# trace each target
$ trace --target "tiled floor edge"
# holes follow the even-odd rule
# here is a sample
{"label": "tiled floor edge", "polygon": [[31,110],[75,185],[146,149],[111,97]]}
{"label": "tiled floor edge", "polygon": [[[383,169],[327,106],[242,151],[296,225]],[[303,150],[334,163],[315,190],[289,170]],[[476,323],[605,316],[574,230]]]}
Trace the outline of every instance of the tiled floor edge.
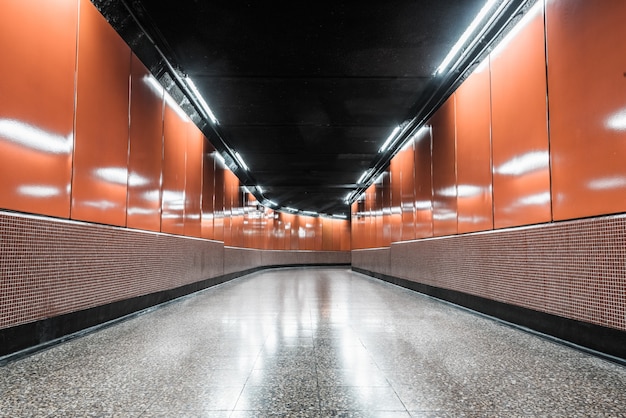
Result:
{"label": "tiled floor edge", "polygon": [[626,332],[619,330],[562,317],[461,292],[432,286],[417,282],[370,271],[353,266],[352,270],[359,273],[441,300],[489,317],[514,327],[554,341],[558,343],[567,345],[613,362],[626,366]]}

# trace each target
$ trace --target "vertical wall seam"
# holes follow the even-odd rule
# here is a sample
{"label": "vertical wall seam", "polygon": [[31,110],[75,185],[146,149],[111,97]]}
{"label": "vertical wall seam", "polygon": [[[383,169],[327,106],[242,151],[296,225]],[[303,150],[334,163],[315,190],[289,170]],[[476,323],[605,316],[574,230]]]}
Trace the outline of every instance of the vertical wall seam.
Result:
{"label": "vertical wall seam", "polygon": [[72,139],[73,141],[71,155],[71,168],[70,173],[69,196],[69,203],[68,218],[72,220],[73,202],[73,197],[74,187],[73,187],[75,171],[75,155],[77,127],[77,103],[78,95],[77,97],[79,51],[80,18],[81,4],[81,0],[76,0],[76,23],[75,46],[75,56],[74,79],[73,123],[73,134]]}
{"label": "vertical wall seam", "polygon": [[546,87],[546,125],[548,144],[548,158],[550,193],[550,221],[554,223],[554,201],[553,176],[551,141],[550,118],[549,92],[548,69],[548,45],[547,22],[547,4],[546,0],[539,0],[542,1],[543,11],[543,22],[544,44],[545,71]]}

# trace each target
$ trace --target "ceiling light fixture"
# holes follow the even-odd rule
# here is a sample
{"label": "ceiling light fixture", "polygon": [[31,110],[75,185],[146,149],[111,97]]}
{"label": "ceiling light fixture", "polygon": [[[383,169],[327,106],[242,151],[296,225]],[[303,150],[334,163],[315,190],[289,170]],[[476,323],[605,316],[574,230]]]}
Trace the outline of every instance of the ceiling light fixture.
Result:
{"label": "ceiling light fixture", "polygon": [[317,212],[304,210],[300,212],[302,213],[302,214],[310,216],[318,216],[319,214]]}
{"label": "ceiling light fixture", "polygon": [[384,152],[395,138],[398,133],[400,130],[400,126],[396,126],[393,130],[389,137],[386,140],[379,150],[379,152]]}
{"label": "ceiling light fixture", "polygon": [[[455,44],[437,69],[434,75],[440,75],[447,69],[452,61],[466,44],[470,36],[474,34],[479,24],[483,22],[488,14],[495,6],[498,2],[498,0],[488,0],[468,27]],[[506,1],[501,3],[505,5]]]}
{"label": "ceiling light fixture", "polygon": [[363,182],[368,175],[370,174],[371,170],[372,169],[369,169],[362,173],[362,174],[358,180],[357,179],[357,184],[363,184]]}
{"label": "ceiling light fixture", "polygon": [[247,165],[241,156],[238,152],[235,152],[234,155],[237,160],[241,165],[244,170],[249,171],[249,169]]}
{"label": "ceiling light fixture", "polygon": [[217,119],[208,105],[204,99],[191,79],[187,76],[185,77],[185,81],[194,94],[206,114],[213,124],[218,125],[219,123]]}

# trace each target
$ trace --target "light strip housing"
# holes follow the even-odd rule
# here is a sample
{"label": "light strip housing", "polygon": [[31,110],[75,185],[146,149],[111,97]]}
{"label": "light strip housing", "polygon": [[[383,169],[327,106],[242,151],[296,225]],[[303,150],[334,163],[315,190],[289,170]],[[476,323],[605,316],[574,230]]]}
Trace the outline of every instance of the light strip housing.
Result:
{"label": "light strip housing", "polygon": [[400,126],[396,126],[393,130],[392,132],[386,140],[379,150],[379,152],[384,152],[395,138],[398,133],[400,130]]}
{"label": "light strip housing", "polygon": [[440,75],[447,69],[452,61],[465,45],[470,37],[476,30],[479,24],[483,22],[488,14],[495,6],[498,2],[498,0],[488,0],[471,23],[452,48],[437,69],[434,75]]}
{"label": "light strip housing", "polygon": [[208,105],[204,99],[191,79],[187,76],[185,79],[186,83],[192,91],[199,102],[204,111],[207,115],[213,124],[218,125],[219,123],[217,119]]}
{"label": "light strip housing", "polygon": [[234,153],[235,157],[241,165],[244,170],[249,171],[249,169],[247,165],[241,156],[238,152],[236,152]]}

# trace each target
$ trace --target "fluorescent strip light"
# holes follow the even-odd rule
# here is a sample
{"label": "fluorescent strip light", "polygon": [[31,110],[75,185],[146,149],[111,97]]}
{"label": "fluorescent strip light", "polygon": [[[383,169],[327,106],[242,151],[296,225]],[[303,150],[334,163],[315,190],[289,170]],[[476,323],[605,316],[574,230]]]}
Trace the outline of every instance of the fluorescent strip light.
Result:
{"label": "fluorescent strip light", "polygon": [[298,210],[294,208],[288,207],[284,207],[285,210],[292,212],[298,212]]}
{"label": "fluorescent strip light", "polygon": [[310,211],[303,210],[305,211],[301,211],[302,214],[313,216],[317,216],[320,215],[316,212]]}
{"label": "fluorescent strip light", "polygon": [[332,217],[335,218],[343,219],[347,219],[347,216],[346,215],[338,214],[333,214]]}
{"label": "fluorescent strip light", "polygon": [[264,193],[264,191],[262,187],[257,185],[258,186],[255,186],[258,192],[262,194]]}
{"label": "fluorescent strip light", "polygon": [[363,173],[357,181],[357,184],[362,184],[362,183],[364,180],[369,174],[371,170],[369,169],[364,172]]}
{"label": "fluorescent strip light", "polygon": [[435,72],[436,75],[443,73],[465,44],[469,38],[491,10],[497,4],[497,0],[488,0],[487,2],[480,11],[453,47]]}
{"label": "fluorescent strip light", "polygon": [[200,93],[191,79],[187,76],[185,77],[185,81],[192,91],[199,102],[201,106],[213,123],[213,124],[218,125],[219,123],[217,119],[208,105]]}
{"label": "fluorescent strip light", "polygon": [[390,144],[392,142],[399,131],[400,130],[400,126],[396,126],[390,135],[386,140],[379,150],[379,152],[384,152]]}
{"label": "fluorescent strip light", "polygon": [[247,171],[249,171],[249,169],[247,165],[241,156],[238,152],[235,152],[235,156],[237,160],[238,160],[242,167],[243,168]]}

